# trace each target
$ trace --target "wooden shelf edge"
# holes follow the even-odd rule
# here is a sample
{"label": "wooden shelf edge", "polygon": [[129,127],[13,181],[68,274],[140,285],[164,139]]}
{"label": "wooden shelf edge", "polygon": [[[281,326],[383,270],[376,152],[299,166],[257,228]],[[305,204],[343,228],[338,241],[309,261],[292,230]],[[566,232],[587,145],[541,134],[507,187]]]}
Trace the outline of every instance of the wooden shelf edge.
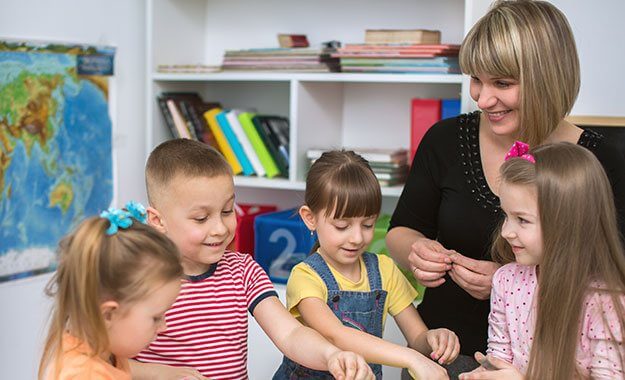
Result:
{"label": "wooden shelf edge", "polygon": [[625,117],[605,116],[597,116],[575,115],[571,115],[566,118],[566,120],[574,124],[584,126],[609,127],[625,127]]}

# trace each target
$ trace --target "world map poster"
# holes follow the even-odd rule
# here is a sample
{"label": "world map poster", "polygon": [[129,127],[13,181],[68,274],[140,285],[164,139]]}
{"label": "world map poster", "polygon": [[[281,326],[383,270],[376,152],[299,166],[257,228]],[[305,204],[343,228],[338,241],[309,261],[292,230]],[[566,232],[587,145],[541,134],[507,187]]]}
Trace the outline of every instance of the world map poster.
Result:
{"label": "world map poster", "polygon": [[108,106],[108,77],[113,74],[114,48],[12,41],[0,41],[0,282],[12,280],[52,271],[56,268],[57,261],[56,248],[60,239],[86,217],[95,215],[110,205],[113,198],[112,129]]}

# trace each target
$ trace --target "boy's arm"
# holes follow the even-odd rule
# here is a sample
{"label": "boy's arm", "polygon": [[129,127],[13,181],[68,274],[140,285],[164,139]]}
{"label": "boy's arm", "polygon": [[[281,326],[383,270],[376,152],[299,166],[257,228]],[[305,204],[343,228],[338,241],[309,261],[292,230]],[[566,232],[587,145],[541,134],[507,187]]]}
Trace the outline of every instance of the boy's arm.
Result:
{"label": "boy's arm", "polygon": [[445,370],[415,350],[389,342],[370,334],[343,325],[323,300],[313,297],[302,299],[297,306],[307,325],[320,333],[339,348],[355,352],[363,356],[367,362],[411,369],[422,378],[435,379],[444,378]]}
{"label": "boy's arm", "polygon": [[129,361],[132,377],[132,379],[139,380],[179,380],[183,379],[208,380],[208,378],[204,377],[195,369],[188,367],[176,367],[153,363],[145,363],[130,359]]}
{"label": "boy's arm", "polygon": [[344,352],[326,340],[314,330],[304,326],[290,314],[276,297],[266,297],[254,308],[253,315],[262,329],[282,353],[291,359],[309,368],[320,370],[329,370],[336,378],[347,379],[374,379],[371,369],[362,358],[352,354]]}

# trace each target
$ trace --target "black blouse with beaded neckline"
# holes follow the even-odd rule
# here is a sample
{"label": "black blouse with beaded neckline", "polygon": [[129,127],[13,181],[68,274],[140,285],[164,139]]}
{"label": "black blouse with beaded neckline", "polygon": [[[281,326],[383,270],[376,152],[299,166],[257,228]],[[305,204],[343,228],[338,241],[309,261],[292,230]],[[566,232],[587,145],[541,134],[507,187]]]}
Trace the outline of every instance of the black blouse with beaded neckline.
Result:
{"label": "black blouse with beaded neckline", "polygon": [[[499,199],[488,186],[482,167],[479,142],[480,111],[437,122],[425,135],[415,156],[408,179],[391,220],[390,228],[402,226],[417,230],[429,238],[436,239],[448,249],[453,249],[466,256],[480,260],[490,260],[489,249],[494,231],[500,219]],[[486,346],[489,305],[489,300],[477,301],[446,275],[444,285],[428,289],[418,310],[429,328],[447,327],[459,335],[462,354],[471,355],[476,351],[484,352]],[[611,180],[619,213],[625,216],[625,156],[598,133],[586,129],[579,138],[578,144],[591,150],[599,159]]]}

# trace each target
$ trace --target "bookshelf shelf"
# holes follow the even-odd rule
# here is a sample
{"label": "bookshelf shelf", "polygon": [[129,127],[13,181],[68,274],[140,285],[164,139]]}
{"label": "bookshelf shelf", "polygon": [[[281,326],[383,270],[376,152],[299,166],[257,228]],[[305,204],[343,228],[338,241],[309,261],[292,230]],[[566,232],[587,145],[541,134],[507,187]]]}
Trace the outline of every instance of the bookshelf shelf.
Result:
{"label": "bookshelf shelf", "polygon": [[[303,191],[305,188],[305,181],[293,181],[286,179],[271,179],[254,177],[236,176],[234,178],[235,186],[239,187],[254,188],[289,190],[294,190]],[[403,189],[403,186],[390,186],[388,187],[382,187],[382,195],[386,197],[398,197]]]}
{"label": "bookshelf shelf", "polygon": [[395,83],[462,84],[462,75],[452,74],[437,75],[427,74],[377,74],[373,73],[367,74],[339,73],[278,73],[256,72],[220,72],[218,73],[196,74],[178,74],[156,73],[152,74],[152,80],[163,82],[200,82],[223,81],[293,81],[316,82],[343,82],[347,83],[351,82],[372,83]]}
{"label": "bookshelf shelf", "polygon": [[[314,2],[296,2],[281,0],[262,6],[251,0],[236,2],[225,0],[145,0],[147,12],[146,25],[147,128],[146,133],[146,154],[163,141],[171,137],[155,100],[158,94],[168,91],[195,91],[206,101],[218,101],[226,108],[255,109],[258,113],[288,117],[290,124],[290,157],[288,178],[273,179],[237,176],[234,184],[243,195],[239,201],[297,205],[301,203],[308,163],[305,152],[312,148],[365,147],[384,148],[408,148],[410,141],[410,103],[412,98],[460,98],[462,111],[469,111],[468,80],[461,75],[449,74],[320,73],[286,72],[225,71],[206,73],[163,73],[156,70],[159,65],[189,64],[220,65],[225,50],[272,47],[277,45],[276,33],[306,33],[313,46],[334,39],[347,43],[363,42],[365,28],[411,28],[440,29],[444,43],[460,43],[475,14],[487,6],[486,1],[464,0],[440,0],[433,2],[406,0],[397,0],[391,8],[375,0],[361,0],[357,6],[329,0]],[[384,199],[383,212],[391,212],[403,186],[382,187]],[[232,14],[237,14],[237,23],[232,22]]]}

